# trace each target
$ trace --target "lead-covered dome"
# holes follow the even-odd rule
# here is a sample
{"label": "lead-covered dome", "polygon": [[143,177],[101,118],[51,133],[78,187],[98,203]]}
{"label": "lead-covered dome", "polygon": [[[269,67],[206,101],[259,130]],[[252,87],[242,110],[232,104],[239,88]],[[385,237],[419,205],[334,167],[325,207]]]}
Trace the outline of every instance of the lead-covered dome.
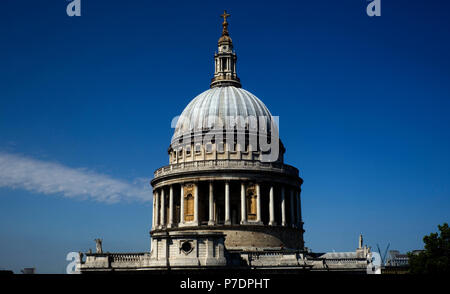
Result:
{"label": "lead-covered dome", "polygon": [[[213,129],[227,126],[231,119],[241,118],[246,119],[250,118],[258,120],[257,129],[270,133],[274,122],[270,112],[263,102],[251,93],[243,89],[232,86],[225,87],[214,87],[202,93],[193,99],[186,107],[178,119],[172,141],[176,140],[184,135]],[[244,128],[246,132],[250,127],[248,121]],[[259,124],[264,121],[264,125]]]}

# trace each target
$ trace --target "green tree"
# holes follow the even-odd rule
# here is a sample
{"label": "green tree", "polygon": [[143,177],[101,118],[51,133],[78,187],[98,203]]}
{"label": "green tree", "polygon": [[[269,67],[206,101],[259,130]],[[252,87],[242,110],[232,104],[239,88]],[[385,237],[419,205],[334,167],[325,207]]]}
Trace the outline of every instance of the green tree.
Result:
{"label": "green tree", "polygon": [[408,255],[409,257],[410,273],[417,274],[439,274],[450,273],[450,229],[448,224],[444,223],[442,226],[438,224],[439,233],[432,233],[424,237],[423,240],[425,244],[425,250],[417,254],[409,252]]}

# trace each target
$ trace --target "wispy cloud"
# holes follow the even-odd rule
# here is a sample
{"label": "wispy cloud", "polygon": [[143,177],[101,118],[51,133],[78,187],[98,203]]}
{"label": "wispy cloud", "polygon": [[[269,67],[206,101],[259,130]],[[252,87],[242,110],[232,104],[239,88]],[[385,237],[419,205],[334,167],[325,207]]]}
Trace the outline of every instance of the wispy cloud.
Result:
{"label": "wispy cloud", "polygon": [[0,152],[0,187],[6,187],[16,189],[24,189],[31,192],[43,194],[53,194],[60,195],[71,198],[92,199],[96,201],[110,203],[122,201],[136,201],[145,202],[151,200],[151,190],[148,183],[148,179],[139,178],[131,182],[113,178],[109,176],[84,169],[71,168],[57,163],[43,161],[9,153]]}

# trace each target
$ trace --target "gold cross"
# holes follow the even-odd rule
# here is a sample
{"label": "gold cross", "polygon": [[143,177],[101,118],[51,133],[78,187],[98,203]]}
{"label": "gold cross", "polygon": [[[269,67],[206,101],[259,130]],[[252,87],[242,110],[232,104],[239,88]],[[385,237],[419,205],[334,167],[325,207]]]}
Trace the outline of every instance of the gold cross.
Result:
{"label": "gold cross", "polygon": [[224,18],[224,22],[226,23],[227,21],[227,17],[228,17],[231,15],[227,13],[225,9],[224,12],[224,13],[220,16]]}

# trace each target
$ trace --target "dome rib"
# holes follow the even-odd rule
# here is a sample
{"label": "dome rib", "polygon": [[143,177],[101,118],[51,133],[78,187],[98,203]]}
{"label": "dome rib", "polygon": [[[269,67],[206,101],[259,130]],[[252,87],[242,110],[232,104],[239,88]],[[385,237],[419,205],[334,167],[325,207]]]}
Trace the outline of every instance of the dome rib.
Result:
{"label": "dome rib", "polygon": [[[222,123],[221,125],[223,128],[228,121],[227,118],[241,116],[245,118],[249,116],[255,116],[257,117],[264,116],[268,118],[266,130],[270,130],[272,117],[269,111],[262,101],[246,90],[232,86],[218,87],[212,88],[196,96],[186,107],[178,120],[172,140],[175,140],[186,134],[208,129],[218,125],[220,119]],[[250,128],[247,124],[246,129]]]}

